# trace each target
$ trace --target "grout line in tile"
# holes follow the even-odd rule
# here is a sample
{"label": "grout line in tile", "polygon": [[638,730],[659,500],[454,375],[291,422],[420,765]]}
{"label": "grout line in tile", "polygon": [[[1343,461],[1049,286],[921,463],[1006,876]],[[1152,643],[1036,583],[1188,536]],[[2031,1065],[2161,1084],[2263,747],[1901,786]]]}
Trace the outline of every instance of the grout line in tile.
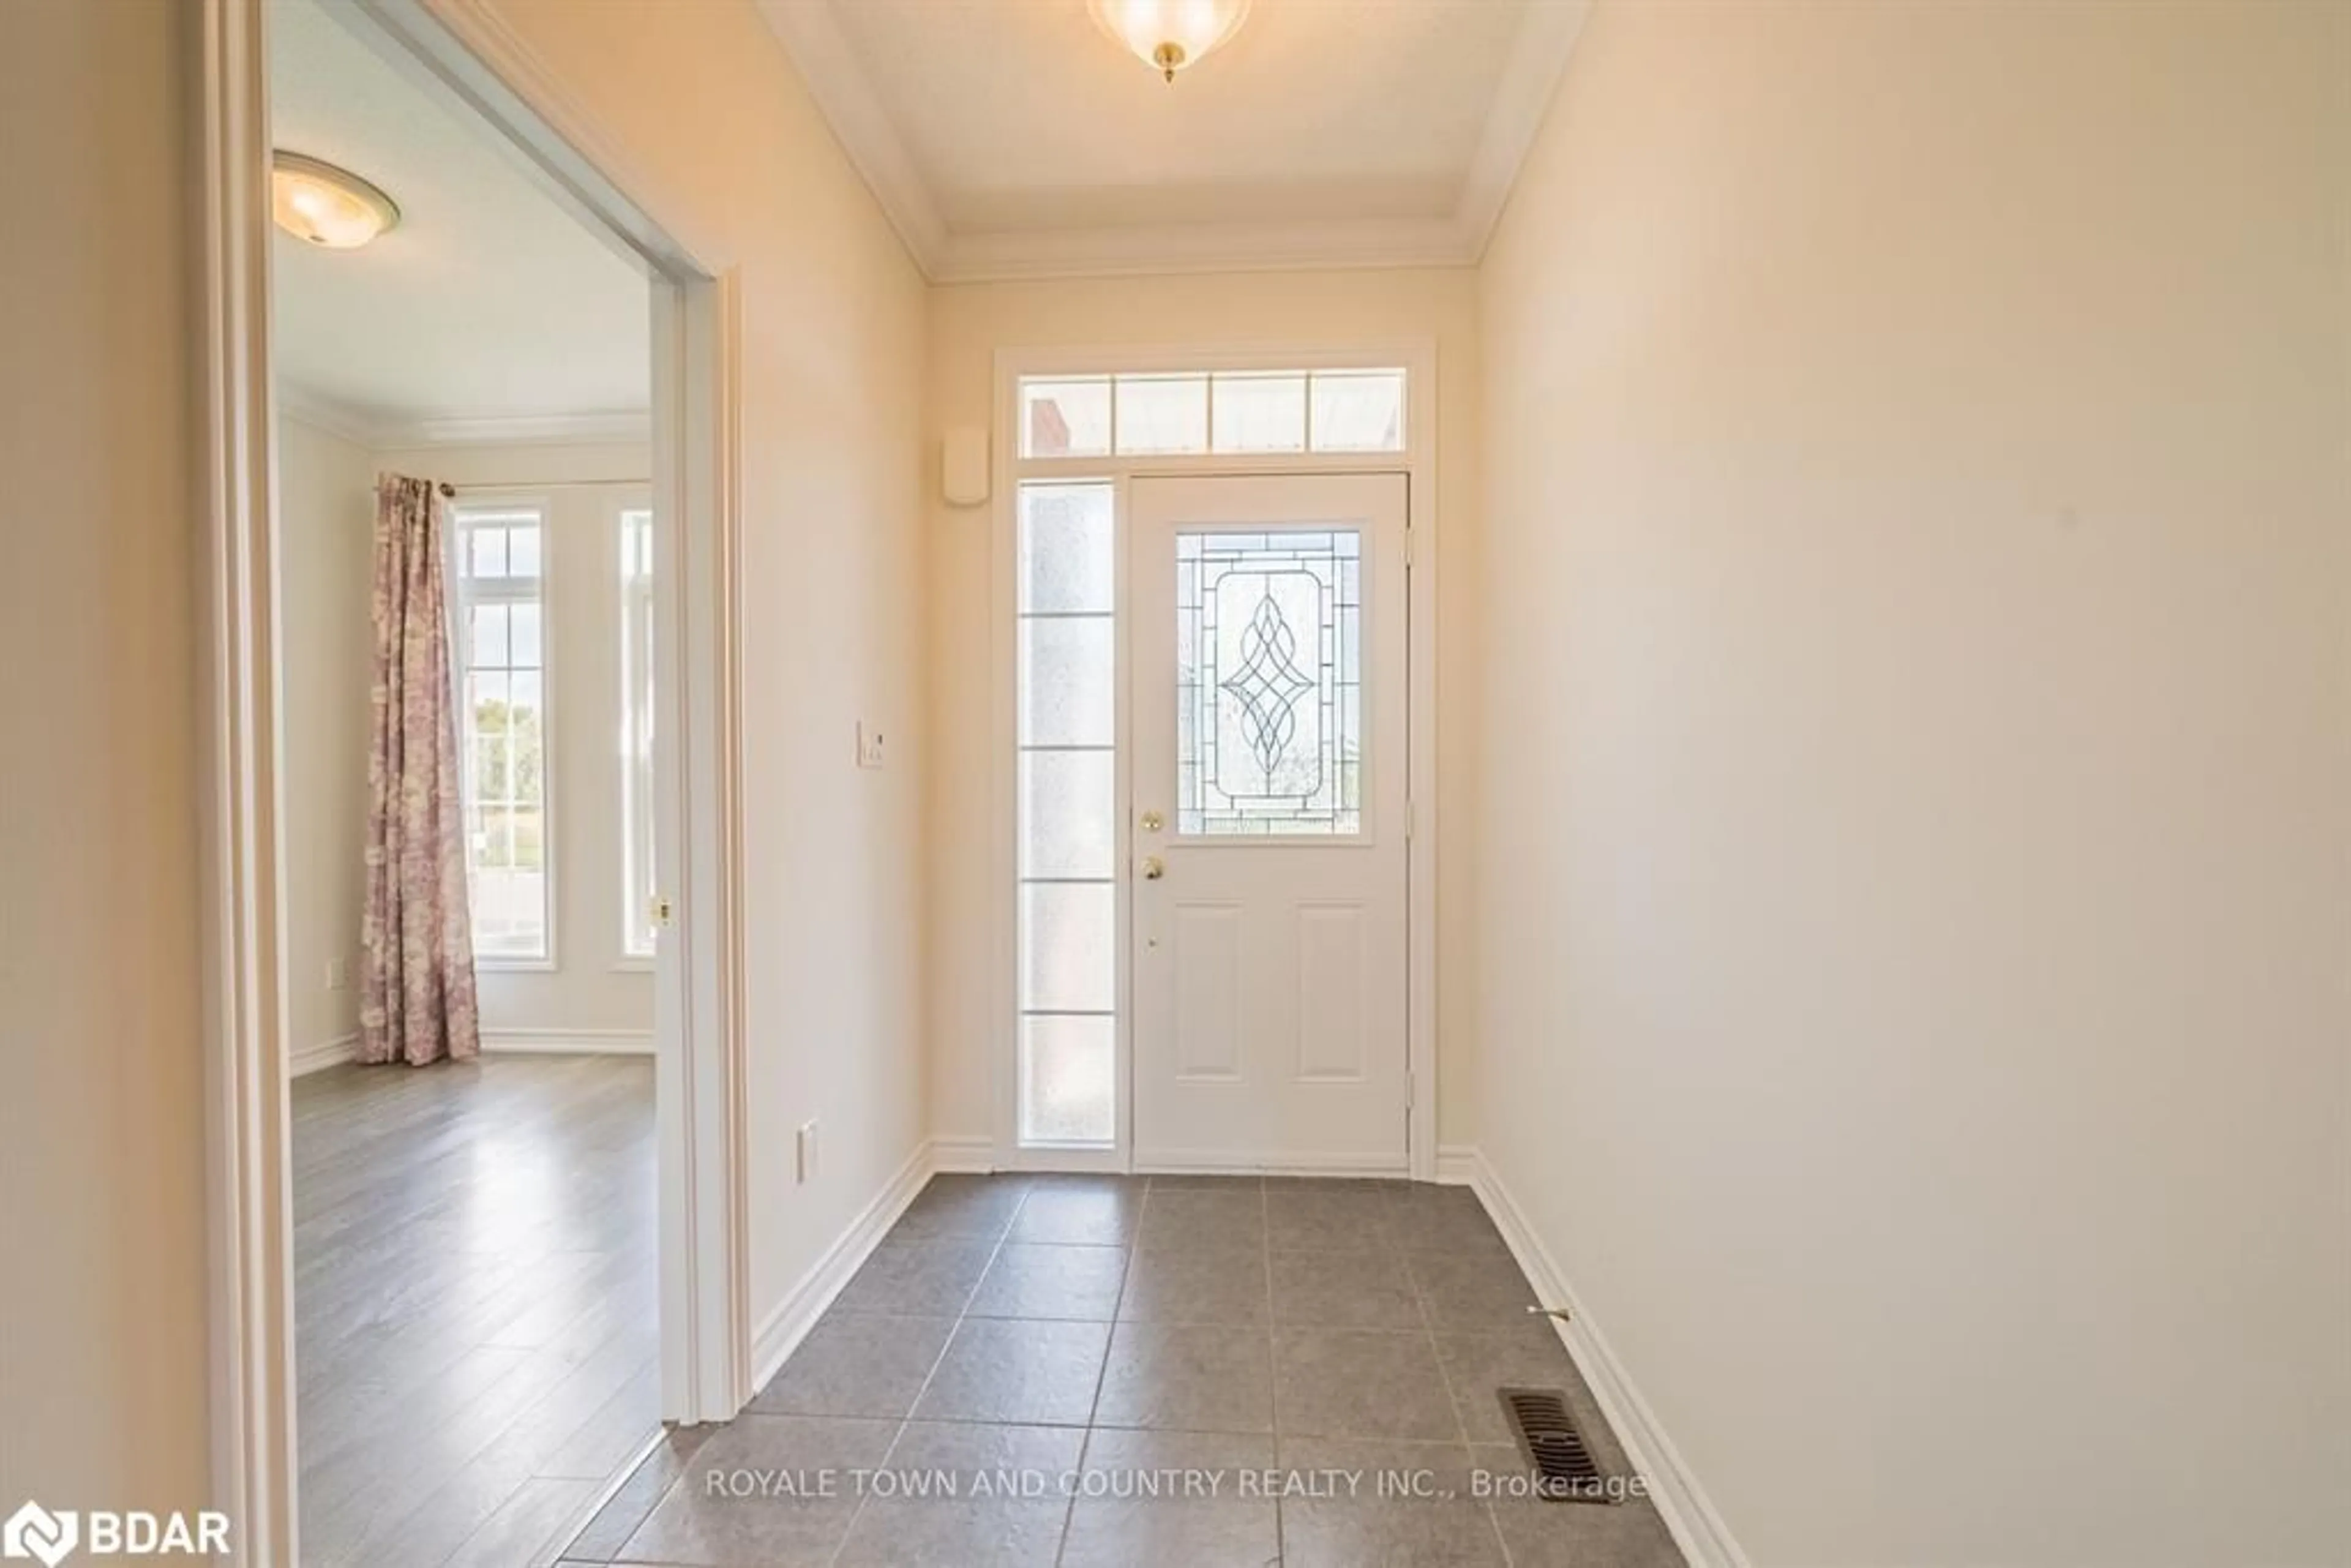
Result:
{"label": "grout line in tile", "polygon": [[[1435,1360],[1453,1413],[1464,1459],[1475,1463],[1459,1399],[1436,1339],[1437,1321],[1420,1284],[1419,1273],[1411,1267],[1411,1249],[1402,1258],[1428,1336],[1431,1354]],[[1493,1498],[1482,1499],[1482,1509],[1506,1568],[1514,1568],[1515,1559],[1500,1526]]]}
{"label": "grout line in tile", "polygon": [[[970,1285],[940,1350],[879,1460],[876,1469],[886,1467],[901,1443],[926,1391],[968,1316],[968,1307],[1001,1252],[1019,1213],[1034,1190],[1033,1185],[1023,1185],[1020,1197],[995,1240],[987,1260]],[[840,1538],[827,1560],[829,1565],[837,1563],[865,1510],[871,1492],[860,1497]]]}
{"label": "grout line in tile", "polygon": [[[1278,1338],[1276,1333],[1271,1266],[1270,1203],[1267,1189],[1260,1184],[1261,1261],[1266,1283],[1266,1322],[1269,1380],[1269,1418],[1273,1464],[1278,1469],[1283,1466],[1279,1393]],[[1280,1562],[1287,1554],[1282,1493],[1287,1488],[1278,1488],[1275,1500],[1276,1561]]]}
{"label": "grout line in tile", "polygon": [[1128,1434],[1148,1437],[1168,1435],[1204,1436],[1254,1439],[1270,1439],[1271,1434],[1265,1430],[1246,1430],[1229,1427],[1206,1426],[1167,1426],[1138,1427],[1116,1423],[1105,1423],[1090,1427],[1087,1430]]}
{"label": "grout line in tile", "polygon": [[[1092,1426],[1090,1418],[1088,1426],[1081,1436],[1076,1469],[1080,1482],[1071,1488],[1071,1495],[1065,1505],[1063,1527],[1056,1545],[1053,1568],[1060,1568],[1066,1555],[1068,1542],[1074,1521],[1074,1508],[1078,1491],[1081,1490],[1083,1475],[1092,1451],[1093,1437],[1097,1428]],[[1097,1401],[1099,1396],[1100,1378],[1098,1375],[1097,1386]]]}

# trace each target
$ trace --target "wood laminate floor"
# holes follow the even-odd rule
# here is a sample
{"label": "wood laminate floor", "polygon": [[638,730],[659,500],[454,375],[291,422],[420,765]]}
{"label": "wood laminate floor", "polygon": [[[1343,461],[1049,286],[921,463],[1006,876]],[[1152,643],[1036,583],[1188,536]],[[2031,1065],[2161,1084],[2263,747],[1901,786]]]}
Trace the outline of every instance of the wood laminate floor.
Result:
{"label": "wood laminate floor", "polygon": [[514,1568],[550,1559],[611,1479],[658,1430],[653,1063],[635,1057],[513,1057],[427,1068],[343,1066],[297,1080],[292,1093],[301,1562],[322,1568]]}

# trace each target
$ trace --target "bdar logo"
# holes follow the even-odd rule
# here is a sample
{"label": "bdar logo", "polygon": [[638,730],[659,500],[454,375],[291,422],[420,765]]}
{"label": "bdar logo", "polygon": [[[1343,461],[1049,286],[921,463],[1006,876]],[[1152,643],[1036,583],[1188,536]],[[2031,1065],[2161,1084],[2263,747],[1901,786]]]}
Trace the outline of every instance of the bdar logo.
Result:
{"label": "bdar logo", "polygon": [[27,1500],[0,1529],[0,1554],[11,1559],[36,1557],[48,1568],[53,1568],[73,1552],[78,1542],[78,1516],[70,1511],[54,1514],[33,1500]]}

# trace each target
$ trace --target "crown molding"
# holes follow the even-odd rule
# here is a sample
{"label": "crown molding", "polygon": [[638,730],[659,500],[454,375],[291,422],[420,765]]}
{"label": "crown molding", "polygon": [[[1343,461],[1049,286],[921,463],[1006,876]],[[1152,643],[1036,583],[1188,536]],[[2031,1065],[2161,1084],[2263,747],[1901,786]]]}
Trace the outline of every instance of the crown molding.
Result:
{"label": "crown molding", "polygon": [[591,444],[650,443],[652,431],[649,413],[636,411],[563,413],[453,415],[416,420],[381,427],[377,445],[381,450],[447,445],[543,445]]}
{"label": "crown molding", "polygon": [[377,419],[306,387],[281,380],[273,392],[276,413],[376,452],[444,445],[544,445],[593,444],[648,444],[651,438],[651,419],[647,411],[455,414],[402,420]]}
{"label": "crown molding", "polygon": [[941,284],[1181,273],[1474,265],[1479,261],[1592,9],[1590,0],[1530,0],[1453,214],[1445,216],[1281,223],[1191,224],[1047,230],[952,230],[839,22],[835,0],[758,0],[758,8],[842,146],[926,280]]}
{"label": "crown molding", "polygon": [[275,413],[354,444],[371,447],[376,444],[376,428],[366,416],[347,406],[279,377],[271,392]]}
{"label": "crown molding", "polygon": [[931,277],[940,284],[1121,276],[1463,265],[1474,259],[1454,221],[1444,218],[1279,223],[1196,224],[959,235],[950,241]]}
{"label": "crown molding", "polygon": [[925,277],[935,278],[947,229],[935,202],[839,23],[830,0],[758,0],[759,11],[787,53],[852,163],[857,169]]}
{"label": "crown molding", "polygon": [[1527,6],[1502,81],[1498,85],[1464,188],[1455,219],[1471,264],[1479,262],[1561,82],[1591,9],[1590,0],[1537,0]]}

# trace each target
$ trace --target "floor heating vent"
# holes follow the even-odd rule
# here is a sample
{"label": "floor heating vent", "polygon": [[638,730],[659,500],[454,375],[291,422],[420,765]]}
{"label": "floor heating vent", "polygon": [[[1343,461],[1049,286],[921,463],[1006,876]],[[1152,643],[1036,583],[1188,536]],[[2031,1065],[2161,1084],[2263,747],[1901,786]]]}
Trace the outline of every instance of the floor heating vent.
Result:
{"label": "floor heating vent", "polygon": [[1610,1500],[1603,1474],[1571,1413],[1562,1390],[1505,1387],[1497,1391],[1522,1450],[1535,1471],[1540,1495],[1547,1500],[1601,1502]]}

